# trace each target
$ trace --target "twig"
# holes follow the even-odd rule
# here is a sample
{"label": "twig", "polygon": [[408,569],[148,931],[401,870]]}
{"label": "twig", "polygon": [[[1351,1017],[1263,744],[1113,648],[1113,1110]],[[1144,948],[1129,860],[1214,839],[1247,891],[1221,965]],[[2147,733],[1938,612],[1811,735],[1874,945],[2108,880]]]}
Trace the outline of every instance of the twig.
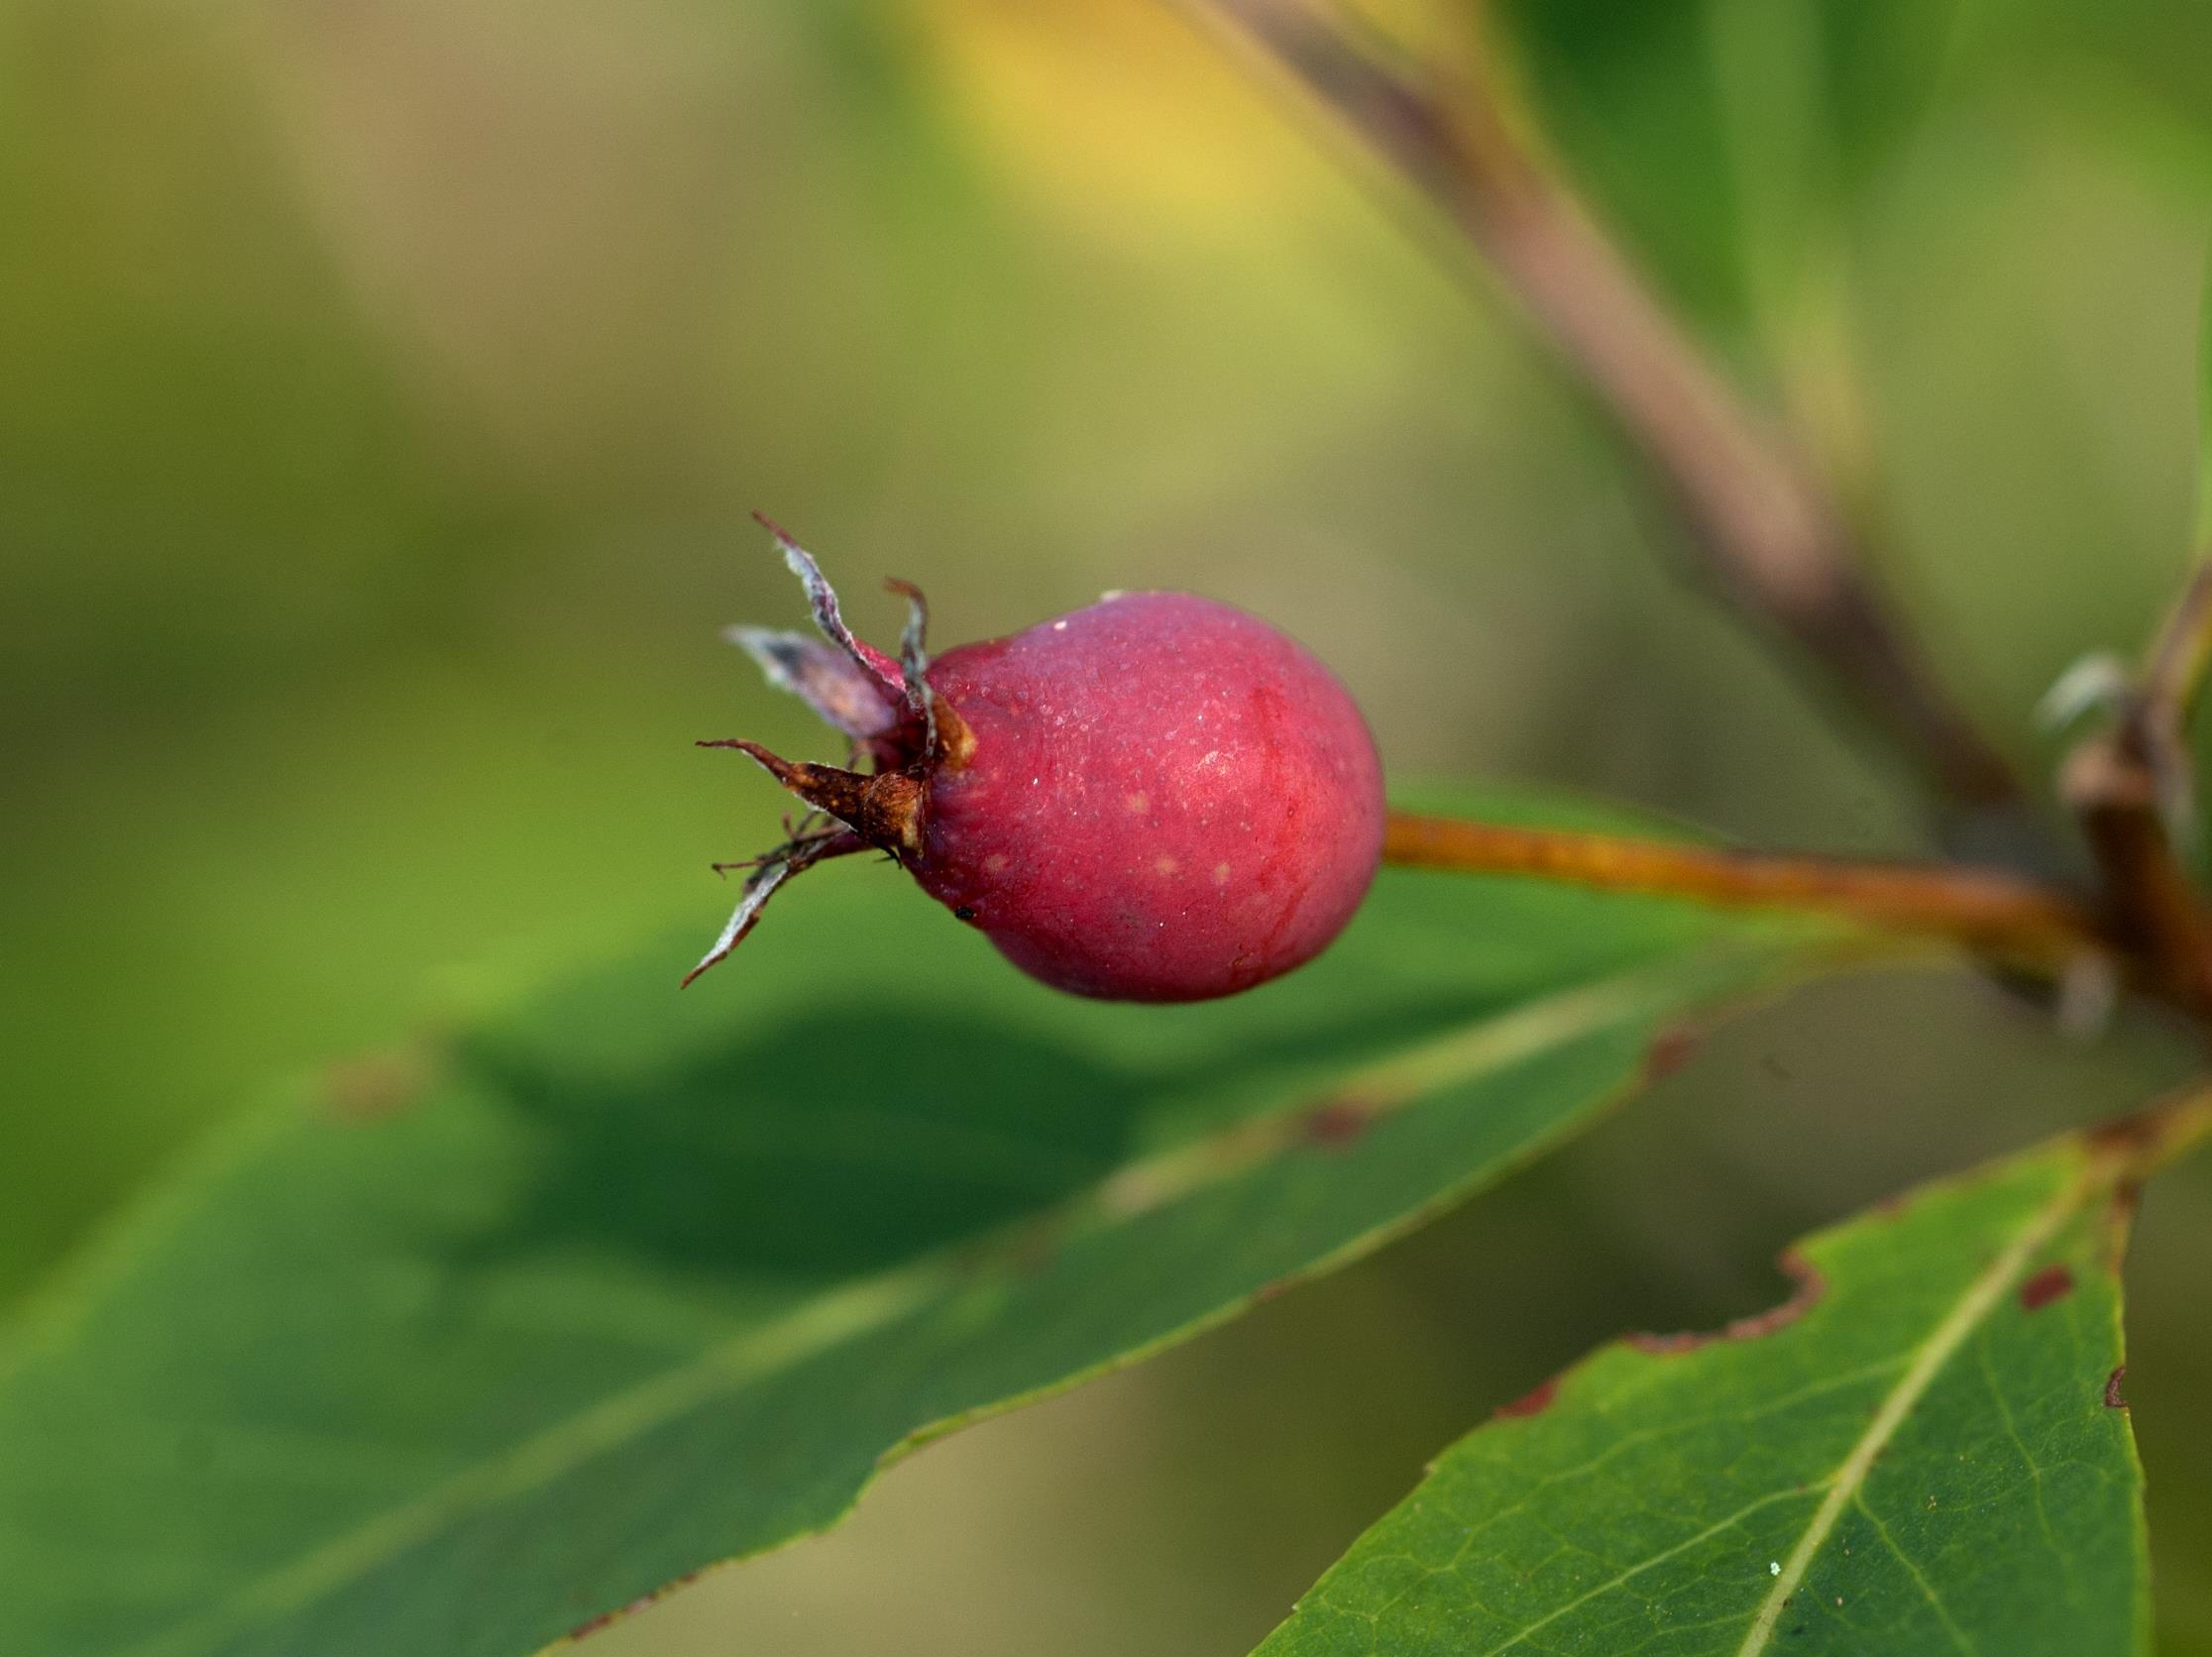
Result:
{"label": "twig", "polygon": [[2010,875],[1949,865],[1849,861],[1745,851],[1602,833],[1533,828],[1392,812],[1388,821],[1383,859],[1388,863],[1472,873],[1530,876],[1590,887],[1680,897],[1720,907],[1789,910],[1832,915],[1879,929],[1944,939],[2009,963],[2058,974],[2086,957],[2109,958],[2115,946],[2092,912],[2061,893]]}
{"label": "twig", "polygon": [[1567,184],[1521,141],[1480,61],[1446,92],[1386,67],[1305,0],[1183,0],[1193,10],[1222,17],[1256,42],[1435,201],[1480,250],[1578,369],[1669,487],[1710,576],[1734,604],[1787,635],[1829,672],[1945,797],[1979,811],[2015,805],[2021,792],[2009,764],[1944,695],[1862,562],[1842,512],[1815,482],[1808,467],[1737,395],[1647,288]]}
{"label": "twig", "polygon": [[2061,769],[2060,791],[2077,815],[2103,877],[2111,927],[2125,942],[2149,954],[2162,976],[2181,989],[2197,1012],[2212,1012],[2212,935],[2198,893],[2175,850],[2174,834],[2192,810],[2191,768],[2184,739],[2186,718],[2212,658],[2212,561],[2200,564],[2162,624],[2136,684],[2122,701],[2113,726],[2075,746]]}

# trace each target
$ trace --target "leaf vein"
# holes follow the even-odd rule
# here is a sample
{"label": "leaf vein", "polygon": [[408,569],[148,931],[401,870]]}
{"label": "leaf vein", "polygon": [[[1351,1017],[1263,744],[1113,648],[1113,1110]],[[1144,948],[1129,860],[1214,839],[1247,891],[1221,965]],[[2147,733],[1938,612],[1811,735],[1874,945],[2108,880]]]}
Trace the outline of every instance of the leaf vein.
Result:
{"label": "leaf vein", "polygon": [[[380,1513],[261,1574],[192,1619],[133,1647],[131,1657],[188,1657],[314,1602],[500,1501],[535,1490],[777,1366],[797,1363],[920,1311],[946,1286],[957,1262],[934,1254],[830,1290],[778,1318],[731,1334],[697,1356],[553,1422],[535,1435],[460,1470],[425,1494]],[[1560,1045],[1641,1017],[1679,988],[1680,959],[1659,968],[1648,962],[1499,1012],[1493,1011],[1337,1080],[1375,1097],[1379,1112],[1404,1108],[1453,1083],[1503,1072]],[[1303,1142],[1293,1107],[1241,1120],[1195,1141],[1126,1164],[1060,1208],[1061,1214],[1082,1226],[1121,1223],[1226,1181]],[[1715,949],[1707,958],[1716,974],[1730,952]]]}
{"label": "leaf vein", "polygon": [[1918,1565],[1906,1552],[1877,1512],[1865,1501],[1863,1490],[1852,1497],[1852,1505],[1871,1525],[1887,1549],[1906,1569],[1959,1650],[1971,1657],[1978,1649],[1956,1624],[1938,1596]]}
{"label": "leaf vein", "polygon": [[2082,1176],[2027,1218],[2018,1234],[1964,1288],[1949,1310],[1915,1350],[1907,1370],[1825,1485],[1826,1493],[1769,1590],[1740,1645],[1736,1657],[1757,1657],[1771,1645],[1785,1605],[1798,1590],[1816,1555],[1831,1534],[1838,1519],[1863,1487],[1877,1459],[1939,1375],[2024,1270],[2029,1260],[2051,1239],[2084,1199],[2089,1181]]}
{"label": "leaf vein", "polygon": [[1772,1492],[1753,1501],[1702,1531],[1620,1571],[1616,1576],[1595,1587],[1522,1629],[1501,1644],[1482,1653],[1480,1657],[1495,1657],[1527,1641],[1535,1632],[1586,1603],[1626,1584],[1630,1580],[1737,1525],[1752,1514],[1774,1504],[1799,1498],[1805,1491],[1790,1490]]}

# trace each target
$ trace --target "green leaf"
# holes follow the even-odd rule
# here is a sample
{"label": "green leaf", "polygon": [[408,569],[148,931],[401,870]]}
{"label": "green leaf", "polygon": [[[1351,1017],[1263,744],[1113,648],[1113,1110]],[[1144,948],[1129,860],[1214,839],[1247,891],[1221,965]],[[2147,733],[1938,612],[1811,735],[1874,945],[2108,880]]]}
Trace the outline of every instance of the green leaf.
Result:
{"label": "green leaf", "polygon": [[1920,1194],[1811,1239],[1784,1259],[1800,1288],[1785,1304],[1713,1337],[1634,1338],[1604,1349],[1448,1450],[1418,1491],[1359,1540],[1261,1649],[1266,1657],[1591,1652],[1663,1654],[2049,1652],[2074,1657],[2142,1651],[2150,1629],[2142,1484],[2122,1388],[2120,1262],[2137,1179],[2181,1137],[2208,1126],[2201,1105],[2184,1121],[2154,1115],[2101,1135],[2071,1139]]}
{"label": "green leaf", "polygon": [[1947,59],[1956,0],[1657,0],[1626,7],[1601,0],[1505,0],[1500,12],[1551,131],[1577,178],[1597,196],[1675,296],[1710,324],[1759,322],[1776,331],[1798,320],[1803,283],[1823,272],[1843,203],[1918,126]]}
{"label": "green leaf", "polygon": [[[2212,72],[2212,33],[2200,0],[2119,0],[2093,7],[2066,0],[1498,0],[1499,31],[1568,168],[1677,303],[1732,343],[1748,329],[1779,378],[1838,371],[1822,357],[1837,345],[1820,336],[1855,325],[1848,294],[1854,218],[1920,136],[1935,129],[1955,150],[2010,125],[2044,143],[2093,144],[2201,195],[2212,109],[2202,90]],[[1959,125],[1940,125],[1945,110],[1963,114]]]}
{"label": "green leaf", "polygon": [[[259,1117],[135,1224],[28,1330],[0,1388],[0,1558],[9,1652],[31,1657],[513,1656],[694,1570],[833,1523],[884,1461],[921,1438],[1137,1357],[1226,1316],[1272,1285],[1339,1264],[1554,1144],[1633,1088],[1679,1020],[1774,979],[1830,933],[1528,882],[1389,872],[1349,935],[1316,965],[1261,992],[1202,1007],[1158,1010],[1083,1003],[1029,984],[891,870],[849,864],[800,881],[736,959],[681,997],[674,986],[699,938],[473,1021],[427,1049],[348,1071]],[[1459,800],[1497,817],[1527,816],[1526,803]]]}

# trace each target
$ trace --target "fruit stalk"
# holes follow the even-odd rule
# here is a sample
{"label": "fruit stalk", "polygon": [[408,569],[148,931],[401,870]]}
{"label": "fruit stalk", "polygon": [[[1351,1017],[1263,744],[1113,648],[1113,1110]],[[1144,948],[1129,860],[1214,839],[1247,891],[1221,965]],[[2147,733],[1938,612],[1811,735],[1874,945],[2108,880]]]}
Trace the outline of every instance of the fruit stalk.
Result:
{"label": "fruit stalk", "polygon": [[2009,875],[1955,866],[1846,860],[1759,852],[1593,832],[1534,828],[1393,812],[1386,823],[1384,863],[1471,873],[1535,877],[1595,888],[1676,897],[1730,908],[1769,908],[1830,915],[1880,930],[1944,939],[2011,964],[2056,973],[2086,957],[2111,956],[2114,946],[2092,912],[2064,895]]}

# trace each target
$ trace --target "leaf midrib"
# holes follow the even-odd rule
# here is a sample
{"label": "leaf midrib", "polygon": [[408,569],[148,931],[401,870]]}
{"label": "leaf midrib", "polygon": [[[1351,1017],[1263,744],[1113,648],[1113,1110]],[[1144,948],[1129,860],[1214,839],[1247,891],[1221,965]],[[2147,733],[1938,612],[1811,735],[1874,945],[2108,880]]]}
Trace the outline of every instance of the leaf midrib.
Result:
{"label": "leaf midrib", "polygon": [[1950,1309],[1915,1350],[1903,1375],[1882,1399],[1864,1432],[1825,1481],[1825,1493],[1771,1586],[1739,1647],[1736,1657],[1757,1657],[1769,1649],[1784,1609],[1843,1513],[1859,1495],[1877,1460],[1942,1371],[2024,1271],[2029,1261],[2049,1242],[2085,1201],[2091,1180],[2086,1170],[2027,1219],[2019,1233],[1965,1287]]}

